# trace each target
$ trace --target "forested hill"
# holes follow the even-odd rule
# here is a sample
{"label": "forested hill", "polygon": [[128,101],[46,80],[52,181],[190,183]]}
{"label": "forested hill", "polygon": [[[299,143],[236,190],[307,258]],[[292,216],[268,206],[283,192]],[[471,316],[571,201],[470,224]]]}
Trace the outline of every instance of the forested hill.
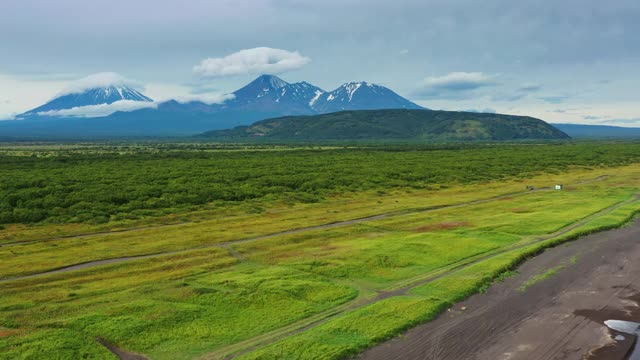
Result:
{"label": "forested hill", "polygon": [[228,130],[219,130],[206,132],[201,136],[224,140],[261,139],[284,140],[424,140],[447,141],[542,139],[569,139],[568,135],[539,119],[528,117],[487,113],[420,110],[394,109],[392,110],[373,110],[347,111],[311,116],[288,116],[258,121],[249,126],[241,126]]}

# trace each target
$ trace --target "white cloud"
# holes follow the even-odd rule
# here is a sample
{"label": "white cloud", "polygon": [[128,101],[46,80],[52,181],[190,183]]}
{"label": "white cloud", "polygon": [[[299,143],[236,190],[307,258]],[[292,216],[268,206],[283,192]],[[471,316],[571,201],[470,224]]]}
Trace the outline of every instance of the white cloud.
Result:
{"label": "white cloud", "polygon": [[499,84],[495,80],[496,75],[490,75],[479,72],[453,72],[446,75],[438,77],[427,77],[420,83],[419,87],[415,92],[416,96],[443,98],[460,99],[464,99],[469,97],[471,92],[479,88],[491,86]]}
{"label": "white cloud", "polygon": [[541,85],[537,83],[526,83],[522,85],[515,91],[526,93],[531,93],[536,92],[542,89]]}
{"label": "white cloud", "polygon": [[[0,120],[21,120],[15,116],[38,106],[58,96],[60,88],[71,89],[80,89],[84,86],[98,86],[110,83],[118,84],[117,80],[124,78],[111,75],[101,76],[90,76],[80,81],[40,80],[35,80],[30,77],[12,75],[0,73]],[[153,108],[162,102],[174,99],[182,103],[198,101],[208,104],[221,103],[232,98],[230,94],[213,93],[193,94],[193,87],[168,83],[148,83],[141,92],[157,101],[150,103],[140,103],[130,104],[119,102],[108,105],[87,106],[53,112],[46,114],[52,116],[97,117],[106,116],[117,111],[131,111],[146,107]],[[125,83],[131,83],[127,79]]]}
{"label": "white cloud", "polygon": [[2,110],[2,107],[6,106],[10,106],[11,102],[12,101],[1,99],[0,97],[0,120],[14,120],[17,113],[13,111]]}
{"label": "white cloud", "polygon": [[67,85],[64,89],[57,94],[56,97],[76,93],[81,93],[89,89],[113,86],[125,86],[138,87],[139,85],[134,81],[126,78],[114,72],[101,72],[84,77],[84,78],[73,81]]}
{"label": "white cloud", "polygon": [[209,105],[222,103],[233,98],[234,94],[227,94],[211,92],[194,93],[194,87],[177,84],[163,83],[148,83],[145,87],[143,92],[148,96],[156,100],[156,103],[159,103],[171,100],[175,100],[181,103],[185,103],[197,101],[202,102]]}
{"label": "white cloud", "polygon": [[52,110],[44,112],[39,112],[38,115],[45,116],[55,116],[78,117],[102,117],[107,116],[118,111],[132,111],[147,108],[157,108],[158,103],[152,102],[147,102],[127,100],[122,100],[109,104],[91,105],[87,106],[75,107],[70,109]]}
{"label": "white cloud", "polygon": [[481,72],[453,72],[440,77],[426,77],[422,83],[425,88],[451,90],[467,90],[495,84],[493,80],[494,76],[485,74]]}
{"label": "white cloud", "polygon": [[[56,97],[63,95],[80,91],[93,87],[105,86],[110,84],[119,85],[125,84],[131,86],[138,87],[136,82],[127,79],[115,73],[100,73],[88,76],[82,79],[69,81],[69,74],[57,74],[53,73],[39,76],[25,75],[19,75],[0,73],[0,116],[0,120],[14,119],[16,114],[20,114],[51,100]],[[64,89],[61,93],[60,89]]]}
{"label": "white cloud", "polygon": [[539,99],[551,104],[559,104],[564,102],[570,99],[570,96],[566,95],[549,95],[545,96],[542,96],[537,99]]}
{"label": "white cloud", "polygon": [[465,112],[482,113],[497,113],[497,111],[495,109],[491,108],[485,108],[483,109],[468,109],[464,110]]}
{"label": "white cloud", "polygon": [[84,118],[103,117],[108,116],[118,111],[127,112],[148,108],[157,108],[160,103],[169,100],[174,100],[182,103],[186,103],[198,101],[209,105],[222,103],[227,100],[231,99],[235,96],[231,94],[199,94],[197,95],[185,95],[168,97],[161,101],[151,102],[146,102],[127,100],[123,100],[108,104],[93,105],[76,107],[69,109],[53,110],[42,112],[38,112],[38,115],[45,116],[78,117]]}
{"label": "white cloud", "polygon": [[202,77],[217,77],[234,75],[255,74],[277,74],[292,70],[298,69],[309,63],[311,59],[303,56],[297,51],[292,52],[286,50],[264,47],[255,48],[242,50],[221,58],[208,58],[202,61],[197,65],[193,67],[193,72]]}
{"label": "white cloud", "polygon": [[142,92],[147,96],[153,99],[157,102],[162,102],[181,97],[188,96],[192,94],[191,87],[179,84],[167,83],[161,83],[155,82],[146,84]]}
{"label": "white cloud", "polygon": [[539,91],[542,89],[541,85],[534,83],[526,83],[514,89],[505,89],[491,96],[491,100],[501,102],[503,101],[508,102],[512,102],[516,101],[521,100],[530,96],[530,95]]}
{"label": "white cloud", "polygon": [[640,118],[630,118],[626,119],[612,119],[604,120],[600,121],[608,125],[627,126],[625,127],[634,126],[639,126],[640,124]]}
{"label": "white cloud", "polygon": [[189,94],[191,95],[180,96],[174,97],[173,100],[182,103],[197,102],[201,102],[209,105],[214,104],[220,104],[235,97],[235,95],[231,94]]}
{"label": "white cloud", "polygon": [[16,117],[17,113],[13,112],[0,112],[0,121],[11,120],[16,120]]}
{"label": "white cloud", "polygon": [[65,81],[55,80],[35,80],[29,77],[0,73],[0,96],[3,100],[0,104],[0,120],[4,120],[9,118],[13,118],[13,115],[18,114],[40,105],[51,99],[56,92],[65,85]]}

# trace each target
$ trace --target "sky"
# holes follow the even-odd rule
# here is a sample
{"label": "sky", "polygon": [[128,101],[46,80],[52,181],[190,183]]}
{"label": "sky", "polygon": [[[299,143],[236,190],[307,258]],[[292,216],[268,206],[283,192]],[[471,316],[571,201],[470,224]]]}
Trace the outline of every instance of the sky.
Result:
{"label": "sky", "polygon": [[348,81],[366,81],[389,87],[406,98],[431,109],[482,111],[534,116],[549,122],[640,126],[640,35],[640,0],[482,0],[325,0],[321,1],[293,0],[118,0],[102,1],[70,0],[4,0],[0,14],[0,118],[7,118],[36,107],[95,74],[118,74],[153,99],[196,98],[224,99],[224,95],[241,87],[262,73],[276,74],[288,82],[306,81],[329,91]]}

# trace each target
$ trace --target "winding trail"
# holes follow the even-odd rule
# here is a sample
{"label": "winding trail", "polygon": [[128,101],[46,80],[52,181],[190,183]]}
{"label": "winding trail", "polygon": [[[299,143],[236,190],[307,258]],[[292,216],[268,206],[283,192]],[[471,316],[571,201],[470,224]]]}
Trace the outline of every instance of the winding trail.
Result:
{"label": "winding trail", "polygon": [[[90,268],[98,266],[114,264],[131,261],[156,257],[179,254],[195,250],[217,247],[224,248],[229,250],[232,245],[240,244],[268,239],[276,237],[301,233],[311,231],[347,226],[372,221],[405,215],[414,214],[446,209],[453,209],[461,207],[486,203],[494,201],[541,191],[550,191],[552,188],[545,187],[532,190],[504,194],[488,198],[448,205],[443,205],[420,208],[407,209],[380,214],[349,220],[288,230],[266,235],[248,238],[202,245],[179,250],[144,254],[83,262],[53,269],[38,273],[4,278],[0,278],[0,282],[2,282],[25,279]],[[144,228],[138,228],[111,232],[82,235],[60,238],[61,239],[83,238],[114,233],[120,234],[126,232],[163,227],[185,225],[183,224],[161,225]],[[240,254],[234,251],[229,252],[236,258],[241,259]],[[596,181],[597,178],[586,181]],[[32,242],[22,243],[24,245]],[[18,243],[11,243],[14,245],[20,244]],[[7,246],[12,244],[4,244]]]}
{"label": "winding trail", "polygon": [[[514,244],[466,258],[430,272],[395,284],[391,288],[384,289],[369,297],[358,297],[346,303],[267,333],[220,349],[203,357],[205,359],[231,358],[240,355],[318,326],[344,313],[389,297],[407,295],[411,289],[451,274],[456,271],[503,254],[560,236],[586,224],[596,218],[607,214],[623,206],[638,201],[639,195],[603,209],[573,223],[551,234],[534,238],[526,238]],[[35,274],[0,279],[0,282],[27,279],[42,276],[143,259],[183,253],[195,250],[216,247],[223,248],[229,251],[230,255],[241,261],[245,259],[233,247],[233,245],[251,242],[310,231],[334,228],[399,216],[481,204],[540,191],[548,191],[552,188],[537,188],[537,189],[511,193],[455,204],[401,210],[349,220],[289,230],[261,236],[203,245],[180,250],[98,260],[75,264]],[[69,239],[116,234],[163,227],[184,225],[188,223],[179,223],[135,228],[90,234],[69,236],[57,239]],[[108,343],[103,339],[96,339],[113,353],[122,359],[140,360],[146,358],[141,355],[128,353]],[[596,178],[575,183],[575,185],[598,181],[609,177],[605,175]],[[31,244],[40,241],[19,242],[0,245],[0,247]]]}
{"label": "winding trail", "polygon": [[[496,196],[454,204],[433,206],[421,208],[413,208],[390,212],[349,220],[288,230],[261,236],[202,245],[179,250],[152,253],[98,260],[77,263],[37,273],[12,277],[0,278],[0,282],[26,279],[101,266],[162,256],[180,254],[190,251],[216,247],[227,249],[234,258],[242,260],[242,256],[232,248],[232,245],[246,243],[305,232],[346,226],[394,217],[446,209],[453,209],[473,205],[483,204],[502,199],[529,194],[542,191],[551,191],[550,186],[517,192],[508,193]],[[130,229],[70,236],[47,240],[52,241],[68,239],[76,239],[113,234],[119,234],[157,228],[181,226],[189,223],[178,223],[143,227],[139,227]],[[577,182],[570,185],[577,185],[590,183],[603,180],[610,176],[602,175],[595,178]],[[4,244],[0,247],[15,245],[26,245],[36,242],[41,242],[42,240]]]}
{"label": "winding trail", "polygon": [[[252,238],[242,239],[235,241],[246,241],[259,240],[265,238],[282,235],[293,234],[299,232],[308,231],[330,227],[348,225],[366,221],[370,221],[380,219],[387,217],[436,210],[483,203],[519,195],[527,194],[538,191],[553,190],[549,187],[543,187],[525,191],[504,194],[488,198],[455,204],[435,206],[423,208],[415,208],[396,211],[349,220],[314,226],[295,229],[285,231]],[[4,243],[0,243],[0,248],[7,247],[25,245],[42,242],[58,241],[89,238],[100,236],[111,235],[170,227],[174,227],[193,224],[190,220],[184,222],[144,226],[140,226],[129,228],[83,234],[62,236],[48,239],[42,239]],[[595,178],[580,181],[570,185],[577,185],[590,183],[603,180],[609,177],[609,175],[602,175]],[[338,204],[348,202],[351,200],[346,200],[335,203]]]}
{"label": "winding trail", "polygon": [[174,227],[184,225],[191,224],[191,222],[181,222],[179,223],[161,224],[157,225],[145,226],[141,226],[123,229],[114,230],[97,232],[87,234],[71,235],[63,236],[55,238],[49,239],[44,239],[25,241],[12,242],[0,244],[0,248],[13,246],[24,245],[43,242],[56,241],[75,239],[80,239],[108,235],[118,234],[145,230],[149,230],[168,227]]}
{"label": "winding trail", "polygon": [[[554,359],[575,360],[617,360],[628,359],[629,350],[633,348],[637,338],[606,327],[605,321],[611,319],[636,322],[640,321],[640,264],[637,260],[640,255],[640,222],[637,218],[628,227],[592,234],[570,243],[550,249],[520,265],[514,275],[493,284],[486,292],[476,294],[454,305],[436,319],[418,326],[396,337],[370,348],[355,358],[370,360],[538,360]],[[553,275],[537,281],[523,290],[522,287],[551,269],[558,269]]]}
{"label": "winding trail", "polygon": [[[347,312],[393,296],[407,295],[414,288],[439,279],[454,272],[506,253],[558,237],[578,228],[599,217],[610,213],[623,206],[640,201],[640,195],[635,195],[631,198],[607,207],[564,227],[556,232],[544,236],[526,239],[510,246],[501,248],[464,259],[428,273],[397,283],[392,287],[378,292],[375,296],[367,298],[358,297],[348,302],[310,317],[249,339],[225,347],[201,357],[203,359],[231,359],[276,342],[290,336],[293,336],[321,325]],[[128,352],[108,342],[102,338],[95,339],[121,360],[148,360],[144,355]],[[437,359],[444,350],[438,339],[428,347],[430,358]],[[376,352],[383,348],[379,346],[365,352],[365,354],[375,354],[373,357],[378,359],[388,358],[389,354],[384,352],[381,358]],[[232,245],[235,241],[220,246],[227,249],[234,257],[243,260],[242,256],[233,249]],[[460,324],[456,321],[445,324],[442,331],[448,331]],[[144,255],[139,257],[130,257],[130,259],[149,257],[155,255]],[[476,311],[484,311],[487,307],[476,309]],[[109,264],[108,259],[101,264]],[[597,237],[604,237],[598,233]]]}
{"label": "winding trail", "polygon": [[95,340],[107,349],[121,360],[149,360],[145,356],[138,354],[128,352],[110,343],[103,338],[98,338]]}

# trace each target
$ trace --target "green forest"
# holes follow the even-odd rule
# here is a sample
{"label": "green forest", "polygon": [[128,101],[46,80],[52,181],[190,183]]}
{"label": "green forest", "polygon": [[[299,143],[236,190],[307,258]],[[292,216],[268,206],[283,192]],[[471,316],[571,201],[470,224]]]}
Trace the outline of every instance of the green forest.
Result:
{"label": "green forest", "polygon": [[500,114],[447,111],[394,109],[343,111],[333,113],[309,116],[288,116],[258,121],[249,126],[241,126],[231,129],[210,131],[201,135],[206,138],[211,138],[222,141],[233,139],[244,141],[262,142],[271,140],[290,141],[370,141],[394,140],[445,141],[470,141],[544,139],[569,139],[568,135],[540,119],[530,117]]}
{"label": "green forest", "polygon": [[317,202],[332,194],[365,190],[382,191],[398,188],[440,188],[455,184],[463,184],[510,178],[527,178],[537,173],[560,171],[571,166],[595,167],[620,165],[639,161],[640,143],[568,143],[564,144],[527,144],[426,147],[411,146],[309,149],[257,149],[222,151],[205,151],[196,146],[192,148],[147,145],[125,151],[108,150],[80,152],[51,151],[46,153],[18,154],[7,151],[0,153],[0,223],[103,223],[122,220],[132,220],[199,209],[204,206],[222,206],[226,203],[250,200],[297,202]]}

